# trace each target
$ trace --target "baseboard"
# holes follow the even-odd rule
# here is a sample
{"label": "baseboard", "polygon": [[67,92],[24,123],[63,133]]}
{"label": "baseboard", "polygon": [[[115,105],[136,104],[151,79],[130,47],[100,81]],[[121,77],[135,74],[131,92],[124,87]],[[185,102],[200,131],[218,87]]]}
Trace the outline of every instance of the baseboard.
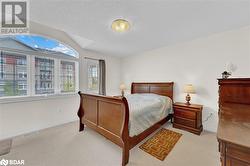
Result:
{"label": "baseboard", "polygon": [[12,144],[12,139],[6,139],[4,140],[0,140],[0,156],[3,155],[8,154],[10,151]]}

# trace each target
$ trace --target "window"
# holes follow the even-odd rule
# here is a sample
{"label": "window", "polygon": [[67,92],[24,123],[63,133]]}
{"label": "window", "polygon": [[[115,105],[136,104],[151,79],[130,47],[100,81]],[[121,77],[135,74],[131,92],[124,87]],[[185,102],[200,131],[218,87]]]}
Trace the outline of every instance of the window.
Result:
{"label": "window", "polygon": [[18,74],[18,78],[21,79],[27,79],[27,73],[25,72],[20,72],[19,70]]}
{"label": "window", "polygon": [[[78,91],[79,82],[79,77],[78,54],[75,50],[70,47],[63,44],[55,40],[45,38],[40,36],[32,35],[16,35],[7,37],[9,42],[10,39],[16,42],[12,42],[14,43],[25,45],[25,50],[20,50],[20,54],[18,49],[14,50],[14,54],[9,48],[4,51],[5,49],[1,48],[1,44],[2,40],[0,42],[0,98],[8,97],[31,96],[62,94],[70,93],[74,93]],[[24,48],[19,46],[18,46],[16,48]]]}
{"label": "window", "polygon": [[27,90],[27,85],[23,83],[19,83],[21,84],[18,84],[18,90],[21,90],[19,91],[23,90]]}
{"label": "window", "polygon": [[54,60],[43,58],[41,58],[35,57],[35,94],[53,94],[54,92]]}
{"label": "window", "polygon": [[98,61],[90,60],[89,59],[87,64],[88,76],[88,91],[94,93],[99,93],[99,65]]}
{"label": "window", "polygon": [[58,41],[41,36],[35,35],[15,35],[13,38],[19,42],[20,42],[26,45],[27,46],[32,48],[36,50],[36,49],[41,51],[58,52],[66,54],[70,56],[78,58],[79,56],[77,52],[72,48],[63,44]]}
{"label": "window", "polygon": [[[27,88],[23,88],[23,87],[27,87],[27,59],[25,55],[14,54],[12,53],[1,52],[0,59],[0,97],[9,96],[23,96],[27,95]],[[21,89],[19,85],[23,85]]]}
{"label": "window", "polygon": [[61,74],[61,81],[60,85],[61,89],[61,92],[74,92],[75,90],[75,63],[73,62],[65,61],[61,61],[61,68],[60,66]]}

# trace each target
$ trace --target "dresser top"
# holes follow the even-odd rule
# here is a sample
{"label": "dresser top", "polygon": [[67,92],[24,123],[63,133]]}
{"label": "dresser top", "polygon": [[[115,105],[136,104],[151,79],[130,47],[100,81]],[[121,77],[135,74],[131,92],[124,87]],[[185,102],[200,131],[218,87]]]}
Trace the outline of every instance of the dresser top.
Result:
{"label": "dresser top", "polygon": [[250,84],[250,78],[229,78],[227,79],[218,79],[218,83],[219,85],[228,84]]}
{"label": "dresser top", "polygon": [[192,103],[189,105],[185,104],[187,103],[176,102],[175,104],[174,102],[174,106],[184,107],[189,108],[202,109],[203,106],[198,104],[192,104]]}
{"label": "dresser top", "polygon": [[220,111],[223,111],[223,114],[220,114],[219,123],[217,132],[217,136],[219,140],[221,140],[245,147],[250,148],[250,105],[245,104],[224,104],[220,109]]}

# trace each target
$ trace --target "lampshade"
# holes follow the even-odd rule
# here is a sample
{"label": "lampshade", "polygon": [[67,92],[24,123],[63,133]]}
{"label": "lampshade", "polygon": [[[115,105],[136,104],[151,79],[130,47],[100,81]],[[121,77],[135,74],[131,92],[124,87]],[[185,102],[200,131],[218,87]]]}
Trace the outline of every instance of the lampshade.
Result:
{"label": "lampshade", "polygon": [[120,86],[120,90],[125,90],[126,89],[126,85],[125,84],[121,84]]}
{"label": "lampshade", "polygon": [[192,84],[187,84],[186,86],[185,84],[184,91],[185,93],[189,93],[194,94],[195,92],[195,90]]}

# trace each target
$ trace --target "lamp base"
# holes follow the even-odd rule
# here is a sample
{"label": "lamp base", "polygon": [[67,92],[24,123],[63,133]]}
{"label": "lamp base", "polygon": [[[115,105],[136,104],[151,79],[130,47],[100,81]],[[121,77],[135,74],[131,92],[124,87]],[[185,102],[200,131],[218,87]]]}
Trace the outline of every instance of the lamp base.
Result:
{"label": "lamp base", "polygon": [[122,97],[124,97],[124,90],[122,90],[121,93]]}
{"label": "lamp base", "polygon": [[186,100],[186,104],[189,105],[190,105],[191,96],[188,94],[187,93]]}

